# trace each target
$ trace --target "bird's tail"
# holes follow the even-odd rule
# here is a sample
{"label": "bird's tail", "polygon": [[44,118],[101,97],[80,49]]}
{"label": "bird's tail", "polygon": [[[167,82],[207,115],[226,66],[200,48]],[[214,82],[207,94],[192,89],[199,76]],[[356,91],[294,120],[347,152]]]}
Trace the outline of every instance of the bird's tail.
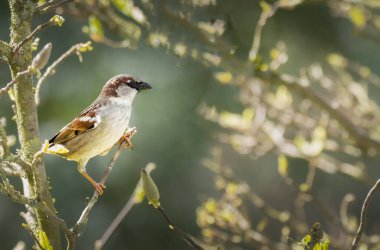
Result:
{"label": "bird's tail", "polygon": [[48,140],[45,140],[45,143],[43,145],[41,150],[45,153],[50,154],[63,155],[68,153],[69,151],[68,149],[61,144],[50,143]]}

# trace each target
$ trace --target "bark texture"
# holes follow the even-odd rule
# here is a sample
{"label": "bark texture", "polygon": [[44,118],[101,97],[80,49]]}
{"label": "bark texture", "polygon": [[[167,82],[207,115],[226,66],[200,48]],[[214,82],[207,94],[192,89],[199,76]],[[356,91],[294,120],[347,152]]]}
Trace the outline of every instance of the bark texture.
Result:
{"label": "bark texture", "polygon": [[[17,115],[17,124],[22,155],[24,161],[31,163],[34,155],[41,147],[38,121],[37,114],[37,109],[34,98],[34,92],[31,74],[20,78],[14,88],[14,92]],[[10,45],[14,46],[27,37],[31,31],[32,18],[36,5],[36,1],[28,0],[9,0],[11,15],[11,36]],[[37,196],[41,201],[46,203],[50,208],[54,210],[54,204],[50,192],[43,161],[40,161],[36,164],[35,169],[28,170],[28,178],[23,179],[24,194],[29,197]],[[53,249],[58,250],[62,248],[61,244],[59,228],[52,218],[42,211],[38,209],[32,209],[28,207],[27,217],[30,218],[29,225],[33,230],[41,230],[46,233]],[[26,70],[31,63],[32,57],[31,43],[27,42],[19,52],[10,56],[9,63],[13,78],[21,71]]]}

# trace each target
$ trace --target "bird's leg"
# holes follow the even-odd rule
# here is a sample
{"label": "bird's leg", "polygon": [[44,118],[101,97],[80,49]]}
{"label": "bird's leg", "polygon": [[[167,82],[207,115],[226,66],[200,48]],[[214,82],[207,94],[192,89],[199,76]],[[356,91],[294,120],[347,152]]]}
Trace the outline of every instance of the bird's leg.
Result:
{"label": "bird's leg", "polygon": [[82,164],[79,164],[78,167],[78,171],[93,185],[96,191],[99,195],[102,195],[104,191],[102,190],[106,188],[106,186],[102,183],[98,183],[91,178],[88,174],[85,169],[86,168],[80,165]]}
{"label": "bird's leg", "polygon": [[133,136],[137,131],[135,127],[128,129],[124,134],[119,140],[118,143],[121,144],[124,142],[126,142],[126,148],[128,148],[132,150],[133,149],[133,145],[130,139],[133,137]]}

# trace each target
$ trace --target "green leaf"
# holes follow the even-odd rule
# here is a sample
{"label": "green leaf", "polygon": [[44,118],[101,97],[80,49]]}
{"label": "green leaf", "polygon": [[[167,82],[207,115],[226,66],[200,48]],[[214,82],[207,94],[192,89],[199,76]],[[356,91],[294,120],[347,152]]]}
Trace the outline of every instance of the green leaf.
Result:
{"label": "green leaf", "polygon": [[305,236],[302,240],[302,244],[308,245],[310,243],[311,239],[311,234],[310,236],[309,234]]}
{"label": "green leaf", "polygon": [[321,250],[321,247],[319,243],[316,243],[313,248],[313,250]]}
{"label": "green leaf", "polygon": [[331,241],[327,240],[323,242],[321,246],[321,250],[328,250],[329,244],[330,242]]}

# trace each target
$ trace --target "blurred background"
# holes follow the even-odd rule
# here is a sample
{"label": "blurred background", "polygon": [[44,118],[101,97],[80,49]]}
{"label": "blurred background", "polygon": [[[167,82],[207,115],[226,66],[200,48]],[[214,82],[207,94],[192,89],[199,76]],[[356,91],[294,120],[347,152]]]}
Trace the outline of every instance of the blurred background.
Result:
{"label": "blurred background", "polygon": [[[303,154],[293,155],[272,147],[248,147],[248,140],[260,139],[263,132],[252,128],[249,137],[244,126],[244,117],[257,117],[257,106],[248,103],[246,94],[250,91],[241,83],[257,80],[247,77],[246,68],[230,72],[210,59],[197,57],[187,49],[184,56],[178,43],[188,48],[219,53],[197,39],[197,33],[159,18],[151,19],[146,13],[146,22],[157,22],[161,27],[149,26],[149,32],[170,34],[167,46],[155,46],[147,31],[129,48],[113,48],[105,44],[91,13],[76,16],[74,11],[94,1],[84,2],[57,10],[66,19],[62,27],[48,27],[39,34],[40,48],[50,41],[53,45],[50,63],[57,58],[74,44],[92,39],[94,50],[83,54],[82,64],[75,55],[65,60],[43,86],[40,94],[41,102],[38,110],[41,140],[49,139],[95,99],[106,81],[117,74],[128,73],[151,84],[154,88],[137,96],[132,114],[131,125],[137,127],[138,132],[132,139],[135,148],[131,151],[125,150],[117,162],[107,184],[107,189],[93,210],[87,227],[76,249],[92,249],[95,240],[99,238],[129,198],[140,176],[140,170],[150,162],[158,164],[152,175],[161,193],[161,203],[174,222],[185,231],[211,246],[220,245],[227,249],[269,249],[293,247],[285,238],[289,236],[300,242],[314,222],[320,222],[327,238],[332,242],[329,249],[344,249],[350,244],[364,197],[380,173],[376,148],[368,155],[349,135],[335,136],[342,129],[339,124],[320,121],[335,118],[325,111],[301,110],[305,124],[307,116],[318,123],[303,130],[296,124],[285,122],[283,127],[292,129],[291,140],[301,152],[303,146],[293,141],[300,134],[309,141],[318,125],[337,148],[349,145],[360,154],[352,154],[326,147],[320,150],[335,160],[333,165],[321,161],[311,168],[310,162],[320,156]],[[371,18],[377,17],[379,5],[367,5],[365,1],[359,1],[356,15],[331,1],[311,1],[292,3],[288,1],[265,23],[258,57],[254,58],[257,67],[270,66],[269,71],[303,76],[309,65],[329,66],[328,55],[336,55],[338,60],[364,65],[372,77],[360,81],[356,78],[340,77],[348,67],[339,71],[327,69],[322,74],[332,73],[331,86],[337,81],[351,81],[369,89],[371,119],[378,119],[377,106],[379,95],[378,87],[371,82],[379,72],[379,42],[360,30],[360,18],[370,21],[366,11],[371,11]],[[240,61],[247,60],[257,23],[265,8],[273,8],[274,2],[239,0],[220,1],[159,1],[174,12],[214,26],[214,40],[232,44],[233,53]],[[104,249],[191,249],[179,236],[170,230],[161,215],[145,202],[134,207],[107,244]],[[45,155],[46,168],[59,216],[72,225],[78,218],[94,189],[77,171],[76,163],[56,156]],[[18,214],[25,208],[0,195],[0,235],[1,249],[11,249],[20,240],[32,245],[30,234],[20,226],[24,222]],[[380,230],[380,194],[370,206],[366,234],[375,236]],[[0,117],[7,117],[7,135],[17,135],[10,98],[4,94],[0,99]],[[88,173],[98,180],[113,154],[114,150],[105,157],[94,157],[87,165]],[[0,39],[9,41],[9,10],[5,0],[0,5]],[[340,96],[348,106],[357,104],[354,100],[344,100],[345,96],[355,92],[344,92],[321,84],[321,92],[328,90],[327,98]],[[288,109],[315,105],[312,101],[307,103],[293,90],[288,88],[286,95],[294,96]],[[286,58],[286,63],[279,69],[273,69],[269,62],[275,61],[272,48]],[[346,222],[342,222],[342,203],[349,193],[357,199],[348,205]],[[10,81],[10,74],[6,64],[0,64],[1,86]],[[116,41],[126,38],[103,25],[107,36]],[[54,13],[34,16],[34,26],[47,21]],[[271,93],[278,94],[278,87],[261,88],[261,97]],[[223,21],[223,35],[216,35],[218,19]],[[354,109],[345,109],[346,115],[359,120],[362,114],[350,114]],[[278,133],[274,120],[269,133]],[[368,243],[368,249],[379,249],[376,244]],[[136,8],[149,1],[135,1]],[[313,178],[313,186],[301,186],[310,184],[306,178]],[[289,112],[280,108],[277,114]],[[356,176],[351,171],[363,171]],[[343,163],[353,167],[344,169]],[[227,203],[235,209],[226,209]],[[376,130],[371,136],[376,139]],[[221,209],[226,213],[216,214]],[[16,151],[17,144],[11,148]]]}

